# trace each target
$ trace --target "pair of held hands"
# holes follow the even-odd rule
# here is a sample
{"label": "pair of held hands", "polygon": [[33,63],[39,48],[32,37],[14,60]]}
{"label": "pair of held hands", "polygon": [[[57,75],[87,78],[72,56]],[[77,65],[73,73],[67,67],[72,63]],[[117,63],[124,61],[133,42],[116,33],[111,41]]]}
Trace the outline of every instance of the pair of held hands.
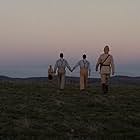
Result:
{"label": "pair of held hands", "polygon": [[[74,71],[74,67],[73,69],[69,69],[71,73],[72,72]],[[56,71],[54,71],[53,74],[56,75]],[[90,77],[91,73],[89,70],[89,75]]]}
{"label": "pair of held hands", "polygon": [[[74,67],[73,69],[69,69],[71,73],[72,72],[74,71]],[[56,74],[56,71],[54,71],[54,74]]]}

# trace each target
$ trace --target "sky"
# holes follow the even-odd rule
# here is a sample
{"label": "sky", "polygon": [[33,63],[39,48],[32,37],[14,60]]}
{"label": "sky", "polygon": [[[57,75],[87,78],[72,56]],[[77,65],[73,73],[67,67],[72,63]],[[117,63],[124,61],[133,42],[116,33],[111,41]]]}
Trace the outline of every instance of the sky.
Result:
{"label": "sky", "polygon": [[11,70],[16,70],[14,77],[20,71],[27,68],[37,69],[41,68],[46,69],[50,63],[54,65],[59,56],[59,52],[63,52],[65,57],[69,62],[72,67],[81,57],[83,53],[86,53],[94,71],[94,67],[98,57],[103,51],[105,44],[110,46],[111,53],[114,57],[116,68],[116,74],[133,75],[140,75],[140,14],[140,0],[0,0],[0,73],[12,75]]}

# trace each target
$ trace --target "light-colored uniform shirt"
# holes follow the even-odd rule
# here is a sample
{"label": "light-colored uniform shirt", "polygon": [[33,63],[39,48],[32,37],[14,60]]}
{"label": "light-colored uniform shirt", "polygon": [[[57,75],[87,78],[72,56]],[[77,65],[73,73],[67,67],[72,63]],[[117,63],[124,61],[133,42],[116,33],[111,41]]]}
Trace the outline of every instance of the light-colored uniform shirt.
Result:
{"label": "light-colored uniform shirt", "polygon": [[57,60],[54,68],[54,72],[56,72],[57,68],[58,70],[62,68],[63,68],[65,71],[66,67],[71,71],[71,68],[68,63],[67,60],[66,60],[62,58],[59,58],[61,59]]}
{"label": "light-colored uniform shirt", "polygon": [[85,59],[82,60],[81,60],[74,66],[73,70],[77,68],[79,65],[80,67],[80,69],[85,68],[90,71],[91,71],[90,64],[90,62]]}
{"label": "light-colored uniform shirt", "polygon": [[[113,74],[115,69],[114,67],[114,63],[113,56],[109,54],[107,54],[103,53],[105,54],[100,55],[99,59],[98,60],[97,64],[98,66],[101,62],[101,65],[103,62],[103,66],[101,68],[100,73],[103,74],[110,74],[112,70]],[[107,57],[109,55],[108,59]],[[106,58],[106,62],[105,60]]]}

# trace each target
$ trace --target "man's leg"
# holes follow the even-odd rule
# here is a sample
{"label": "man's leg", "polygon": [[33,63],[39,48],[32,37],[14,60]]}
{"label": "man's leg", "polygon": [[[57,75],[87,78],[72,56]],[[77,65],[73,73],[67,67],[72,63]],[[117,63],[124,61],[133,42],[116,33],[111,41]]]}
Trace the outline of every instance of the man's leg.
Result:
{"label": "man's leg", "polygon": [[65,85],[65,74],[62,74],[61,77],[61,82],[60,89],[64,89]]}
{"label": "man's leg", "polygon": [[87,88],[88,84],[88,71],[86,69],[84,78],[85,88]]}
{"label": "man's leg", "polygon": [[84,80],[84,74],[82,68],[80,71],[80,90],[84,90],[85,89]]}
{"label": "man's leg", "polygon": [[60,90],[61,82],[61,74],[58,73],[58,87]]}
{"label": "man's leg", "polygon": [[110,74],[106,74],[106,83],[105,88],[107,94],[108,92],[109,86]]}
{"label": "man's leg", "polygon": [[107,93],[105,92],[106,88],[105,90],[106,84],[106,75],[105,74],[101,74],[101,78],[102,90],[103,93]]}

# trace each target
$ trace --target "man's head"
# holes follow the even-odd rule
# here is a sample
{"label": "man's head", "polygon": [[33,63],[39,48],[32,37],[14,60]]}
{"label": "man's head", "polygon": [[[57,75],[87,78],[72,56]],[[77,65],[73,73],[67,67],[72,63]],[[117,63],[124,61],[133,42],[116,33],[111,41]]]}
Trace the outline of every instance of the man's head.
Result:
{"label": "man's head", "polygon": [[52,65],[50,65],[50,68],[52,68]]}
{"label": "man's head", "polygon": [[60,58],[63,58],[63,53],[60,53]]}
{"label": "man's head", "polygon": [[104,50],[105,54],[108,54],[109,52],[109,46],[105,46]]}
{"label": "man's head", "polygon": [[86,55],[84,53],[83,58],[84,59],[86,59]]}

